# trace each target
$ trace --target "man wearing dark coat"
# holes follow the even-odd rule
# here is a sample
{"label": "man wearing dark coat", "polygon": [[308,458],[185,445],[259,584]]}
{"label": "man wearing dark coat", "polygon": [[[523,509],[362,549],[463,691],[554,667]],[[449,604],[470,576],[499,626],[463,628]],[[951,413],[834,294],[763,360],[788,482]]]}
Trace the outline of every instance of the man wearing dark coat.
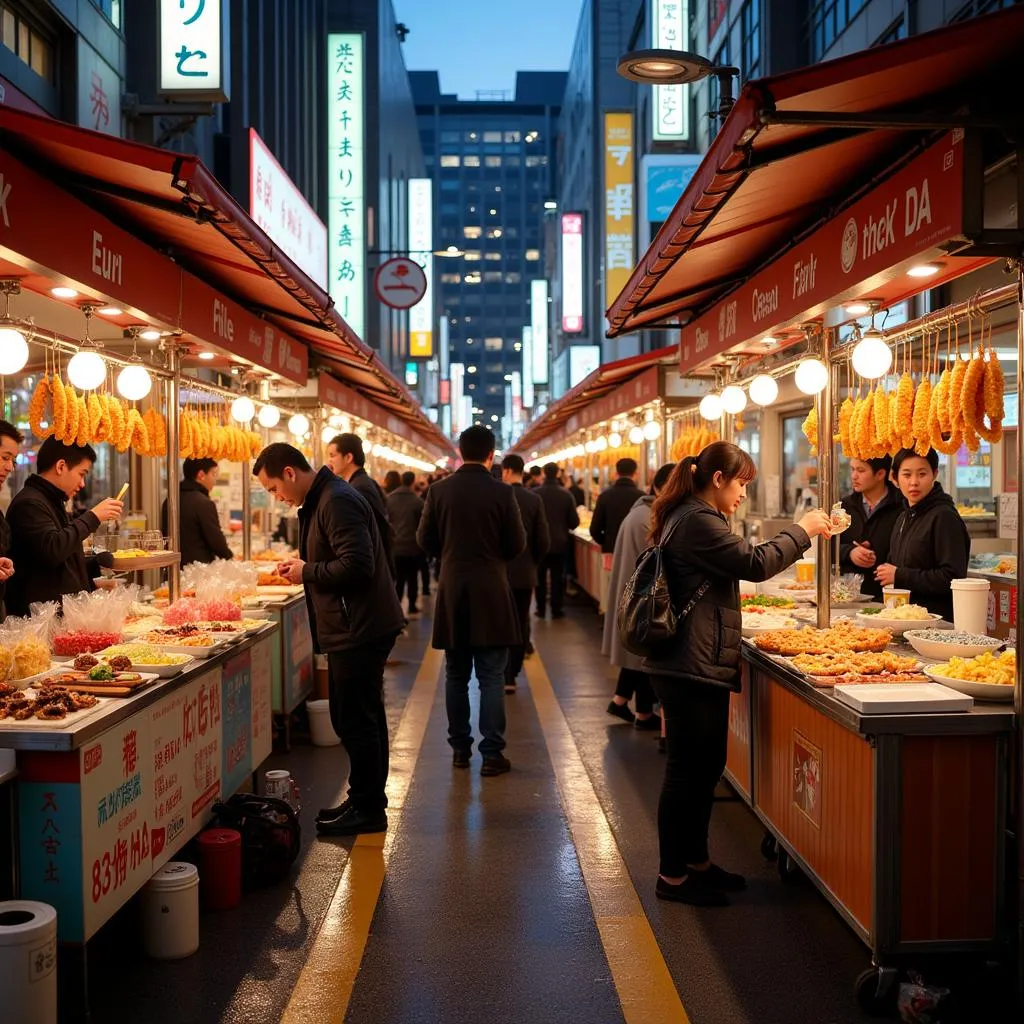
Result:
{"label": "man wearing dark coat", "polygon": [[512,765],[503,753],[505,741],[504,679],[510,648],[522,641],[506,565],[522,553],[527,541],[514,491],[490,475],[496,442],[491,430],[477,425],[461,433],[458,443],[464,464],[450,477],[434,484],[429,490],[417,534],[419,545],[429,555],[441,558],[441,570],[434,617],[433,646],[446,652],[446,703],[454,767],[468,768],[473,743],[468,687],[474,667],[480,688],[479,727],[483,777],[506,773]]}

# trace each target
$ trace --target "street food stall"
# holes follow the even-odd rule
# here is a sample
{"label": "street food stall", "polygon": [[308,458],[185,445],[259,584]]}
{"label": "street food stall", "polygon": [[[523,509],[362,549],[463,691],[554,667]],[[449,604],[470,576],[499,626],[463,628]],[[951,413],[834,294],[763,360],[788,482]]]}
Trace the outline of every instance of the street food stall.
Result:
{"label": "street food stall", "polygon": [[[762,418],[759,467],[766,498],[764,538],[802,509],[786,493],[832,512],[836,534],[850,524],[836,511],[838,469],[849,457],[872,458],[907,447],[941,452],[944,472],[970,490],[998,460],[1000,490],[971,529],[973,545],[1000,544],[1003,559],[976,571],[1000,570],[1008,591],[989,602],[987,631],[940,631],[927,610],[869,607],[834,579],[830,541],[820,540],[810,576],[746,586],[743,690],[732,697],[727,777],[766,827],[764,853],[777,856],[783,877],[806,873],[870,949],[873,965],[856,980],[857,998],[873,1011],[895,1004],[897,968],[940,952],[995,957],[1005,951],[1017,916],[1018,889],[1008,888],[1006,864],[1014,864],[1021,790],[1021,672],[1012,649],[999,654],[1006,638],[1017,640],[1015,559],[1021,548],[1016,413],[1020,402],[1022,247],[1019,162],[992,88],[1010,72],[1024,41],[1024,12],[1019,8],[745,86],[686,191],[608,313],[611,336],[673,321],[681,326],[679,372],[727,385],[704,399],[709,422],[754,401]],[[992,341],[996,324],[1012,329],[1012,349]],[[979,504],[961,500],[961,516],[978,516]],[[995,519],[1011,537],[993,539]]]}

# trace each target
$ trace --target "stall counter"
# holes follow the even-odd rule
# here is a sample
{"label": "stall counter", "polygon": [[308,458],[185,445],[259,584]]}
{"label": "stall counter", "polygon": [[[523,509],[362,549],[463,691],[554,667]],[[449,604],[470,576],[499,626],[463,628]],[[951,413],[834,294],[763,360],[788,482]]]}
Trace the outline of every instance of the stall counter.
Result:
{"label": "stall counter", "polygon": [[600,546],[592,539],[588,529],[582,526],[572,531],[572,542],[574,547],[576,585],[601,606],[603,604],[604,586],[603,557]]}

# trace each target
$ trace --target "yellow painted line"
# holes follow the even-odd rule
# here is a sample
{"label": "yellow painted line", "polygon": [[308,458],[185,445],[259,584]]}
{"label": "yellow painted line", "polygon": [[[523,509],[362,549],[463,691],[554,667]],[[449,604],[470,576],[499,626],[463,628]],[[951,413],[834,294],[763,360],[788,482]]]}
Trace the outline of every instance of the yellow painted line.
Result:
{"label": "yellow painted line", "polygon": [[614,837],[613,832],[594,789],[539,655],[525,662],[525,670],[559,788],[564,809],[626,1024],[689,1024],[689,1020]]}
{"label": "yellow painted line", "polygon": [[353,991],[383,882],[390,853],[433,705],[442,667],[443,652],[428,647],[390,747],[391,760],[387,787],[389,828],[387,833],[359,836],[353,845],[337,889],[282,1017],[282,1024],[312,1024],[316,1022],[339,1022],[344,1019]]}

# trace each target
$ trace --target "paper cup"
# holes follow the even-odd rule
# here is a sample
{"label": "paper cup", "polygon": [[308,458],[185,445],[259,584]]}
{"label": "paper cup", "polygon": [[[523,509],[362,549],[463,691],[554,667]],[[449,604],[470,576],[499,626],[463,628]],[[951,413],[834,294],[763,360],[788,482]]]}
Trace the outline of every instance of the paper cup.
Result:
{"label": "paper cup", "polygon": [[910,604],[910,590],[906,589],[891,587],[882,587],[883,605],[888,608],[894,608]]}
{"label": "paper cup", "polygon": [[953,608],[954,628],[959,631],[983,635],[987,633],[989,581],[984,579],[968,578],[951,580],[951,588],[953,599]]}
{"label": "paper cup", "polygon": [[795,563],[796,577],[796,582],[814,582],[815,576],[815,560],[803,559]]}

